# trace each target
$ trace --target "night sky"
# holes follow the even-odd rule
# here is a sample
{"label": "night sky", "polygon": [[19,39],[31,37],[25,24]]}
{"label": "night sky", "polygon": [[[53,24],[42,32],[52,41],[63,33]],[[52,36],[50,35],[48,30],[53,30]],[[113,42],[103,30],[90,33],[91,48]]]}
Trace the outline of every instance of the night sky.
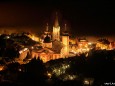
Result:
{"label": "night sky", "polygon": [[[39,32],[40,32],[41,29],[46,30],[44,29],[47,22],[49,23],[50,29],[51,31],[54,19],[54,15],[55,11],[58,11],[59,13],[59,22],[61,27],[63,27],[65,22],[66,23],[68,24],[68,28],[71,33],[71,34],[85,36],[103,36],[114,35],[115,37],[115,11],[114,4],[113,2],[109,2],[105,0],[104,2],[89,2],[79,1],[75,2],[71,0],[72,1],[58,1],[44,0],[43,2],[31,1],[27,2],[21,1],[13,2],[15,1],[9,2],[11,1],[1,1],[0,4],[0,28],[7,27],[11,28],[12,27],[16,28],[16,30],[19,30],[15,27],[31,27],[31,30],[35,30]],[[23,28],[27,30],[30,28]]]}

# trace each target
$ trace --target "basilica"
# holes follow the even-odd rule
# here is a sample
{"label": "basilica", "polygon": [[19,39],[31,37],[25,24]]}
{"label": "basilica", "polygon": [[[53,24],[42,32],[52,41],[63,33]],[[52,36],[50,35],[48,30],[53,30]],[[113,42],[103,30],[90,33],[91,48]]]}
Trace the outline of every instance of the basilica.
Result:
{"label": "basilica", "polygon": [[58,15],[56,12],[54,24],[52,30],[53,28],[53,32],[49,32],[48,27],[49,27],[47,23],[46,30],[45,32],[44,30],[44,32],[41,44],[42,48],[41,46],[38,50],[34,50],[31,52],[32,58],[40,58],[40,59],[44,61],[42,62],[48,62],[46,61],[62,58],[67,58],[69,55],[69,34],[66,28],[67,25],[65,23],[64,31],[63,31],[61,36],[60,34],[60,27],[58,19]]}

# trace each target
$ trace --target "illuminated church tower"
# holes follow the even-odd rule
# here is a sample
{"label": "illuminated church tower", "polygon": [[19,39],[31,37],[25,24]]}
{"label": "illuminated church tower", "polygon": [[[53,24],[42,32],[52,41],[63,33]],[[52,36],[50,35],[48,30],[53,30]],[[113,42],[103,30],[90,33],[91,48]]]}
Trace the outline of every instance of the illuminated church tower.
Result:
{"label": "illuminated church tower", "polygon": [[57,12],[56,11],[56,15],[55,22],[53,28],[53,40],[57,40],[60,41],[60,26],[59,25]]}
{"label": "illuminated church tower", "polygon": [[44,33],[44,38],[48,35],[51,39],[51,35],[48,29],[49,29],[48,23],[47,23],[45,32]]}
{"label": "illuminated church tower", "polygon": [[62,35],[62,43],[64,44],[63,51],[63,57],[68,57],[69,55],[69,32],[68,34],[66,27],[66,23],[65,26],[65,30]]}
{"label": "illuminated church tower", "polygon": [[52,48],[51,35],[49,31],[48,32],[48,27],[49,27],[47,22],[46,28],[46,32],[45,30],[44,34],[43,47],[46,48],[44,47],[51,48]]}

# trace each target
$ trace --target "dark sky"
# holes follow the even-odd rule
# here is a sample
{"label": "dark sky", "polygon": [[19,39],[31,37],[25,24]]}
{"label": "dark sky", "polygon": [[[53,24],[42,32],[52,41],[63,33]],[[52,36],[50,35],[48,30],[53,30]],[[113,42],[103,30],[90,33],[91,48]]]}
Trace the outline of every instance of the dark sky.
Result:
{"label": "dark sky", "polygon": [[[58,10],[60,15],[60,24],[63,28],[64,23],[66,22],[70,31],[72,34],[81,35],[115,35],[115,29],[114,31],[115,25],[115,11],[114,4],[115,3],[106,1],[100,2],[96,2],[92,1],[92,2],[77,1],[76,2],[71,0],[72,1],[64,1],[52,0],[54,1],[49,0],[45,0],[41,2],[37,2],[40,0],[36,1],[28,1],[30,2],[24,1],[2,1],[0,3],[0,27],[21,27],[25,26],[34,27],[38,27],[38,29],[38,31],[44,28],[46,24],[46,22],[49,22],[50,28],[51,29],[53,22],[53,16],[55,11]],[[36,29],[37,29],[37,28],[33,28],[33,30]],[[25,29],[27,29],[26,27]]]}

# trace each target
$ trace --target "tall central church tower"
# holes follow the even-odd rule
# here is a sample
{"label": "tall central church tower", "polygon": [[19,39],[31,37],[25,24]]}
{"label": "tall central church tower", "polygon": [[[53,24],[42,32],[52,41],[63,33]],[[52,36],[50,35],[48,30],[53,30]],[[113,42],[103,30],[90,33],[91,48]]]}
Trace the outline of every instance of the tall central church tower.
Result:
{"label": "tall central church tower", "polygon": [[57,40],[60,41],[60,28],[58,20],[58,15],[56,11],[56,13],[55,22],[53,28],[53,40]]}

